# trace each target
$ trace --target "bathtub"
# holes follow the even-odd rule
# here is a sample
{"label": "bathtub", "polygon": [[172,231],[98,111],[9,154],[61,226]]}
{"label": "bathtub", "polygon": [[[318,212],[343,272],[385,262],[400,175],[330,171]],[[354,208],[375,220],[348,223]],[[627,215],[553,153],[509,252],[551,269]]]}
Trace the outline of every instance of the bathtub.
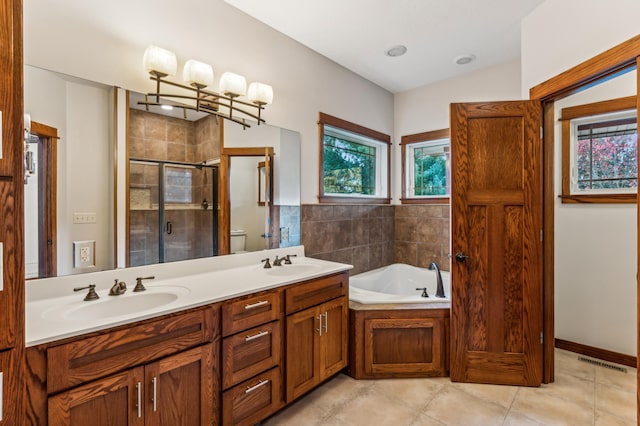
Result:
{"label": "bathtub", "polygon": [[[450,302],[450,277],[449,272],[441,271],[445,295],[445,299],[435,297],[437,284],[436,272],[424,268],[420,268],[404,264],[393,264],[387,266],[350,277],[349,296],[350,300],[364,304],[405,303],[435,303]],[[427,287],[428,299],[421,296],[422,291],[415,288]]]}

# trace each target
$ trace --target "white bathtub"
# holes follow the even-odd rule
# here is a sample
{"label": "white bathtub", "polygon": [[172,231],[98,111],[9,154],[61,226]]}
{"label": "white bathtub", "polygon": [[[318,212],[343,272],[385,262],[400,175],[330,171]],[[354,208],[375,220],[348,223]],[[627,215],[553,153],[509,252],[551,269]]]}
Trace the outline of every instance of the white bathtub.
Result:
{"label": "white bathtub", "polygon": [[[388,266],[356,275],[350,277],[349,296],[350,300],[364,304],[403,303],[435,303],[450,302],[450,277],[449,272],[441,271],[445,295],[445,299],[435,297],[437,287],[436,272],[424,268],[420,268],[404,264],[393,264]],[[415,288],[427,287],[428,298],[422,297],[422,291]]]}

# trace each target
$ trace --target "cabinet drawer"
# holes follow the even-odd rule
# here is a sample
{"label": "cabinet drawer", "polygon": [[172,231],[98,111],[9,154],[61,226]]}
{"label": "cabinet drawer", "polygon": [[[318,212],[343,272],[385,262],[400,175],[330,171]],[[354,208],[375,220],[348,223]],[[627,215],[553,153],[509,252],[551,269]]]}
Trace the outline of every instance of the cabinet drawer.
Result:
{"label": "cabinet drawer", "polygon": [[246,381],[224,392],[222,397],[223,411],[223,425],[254,425],[267,417],[276,411],[281,407],[283,402],[282,395],[282,390],[281,369],[277,367]]}
{"label": "cabinet drawer", "polygon": [[261,372],[278,365],[281,358],[281,321],[275,321],[237,334],[223,339],[222,349],[223,369],[223,388],[226,389]]}
{"label": "cabinet drawer", "polygon": [[222,316],[223,320],[222,329],[223,336],[227,336],[256,326],[276,320],[282,315],[282,298],[280,290],[272,290],[270,291],[261,293],[241,298],[226,302],[222,305]]}
{"label": "cabinet drawer", "polygon": [[217,306],[209,308],[117,330],[74,341],[60,346],[52,347],[47,350],[47,392],[52,393],[138,365],[208,342],[212,341],[217,333],[219,314]]}
{"label": "cabinet drawer", "polygon": [[323,303],[326,301],[348,294],[348,271],[342,273],[309,281],[299,285],[286,289],[285,297],[286,301],[286,313],[289,314]]}

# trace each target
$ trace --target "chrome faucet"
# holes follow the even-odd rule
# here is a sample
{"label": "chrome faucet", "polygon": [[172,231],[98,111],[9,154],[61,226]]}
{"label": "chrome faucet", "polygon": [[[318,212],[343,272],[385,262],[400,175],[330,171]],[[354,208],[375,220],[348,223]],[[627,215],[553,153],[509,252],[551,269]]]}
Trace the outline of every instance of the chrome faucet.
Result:
{"label": "chrome faucet", "polygon": [[442,298],[446,297],[445,296],[441,274],[440,269],[436,262],[431,262],[431,263],[428,268],[430,270],[436,270],[437,284],[436,297]]}

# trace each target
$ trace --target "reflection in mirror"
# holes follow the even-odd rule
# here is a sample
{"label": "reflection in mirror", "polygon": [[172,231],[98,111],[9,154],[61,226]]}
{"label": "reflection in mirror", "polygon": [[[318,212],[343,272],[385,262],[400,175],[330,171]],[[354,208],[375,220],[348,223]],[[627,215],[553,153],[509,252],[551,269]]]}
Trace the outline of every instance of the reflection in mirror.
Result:
{"label": "reflection in mirror", "polygon": [[[32,130],[38,137],[38,142],[28,144],[34,160],[34,170],[25,183],[25,263],[27,279],[110,269],[114,267],[113,208],[114,193],[113,188],[113,89],[108,86],[26,65],[24,69],[24,97],[25,113],[30,114],[33,123]],[[96,261],[74,266],[73,254],[74,242],[95,240],[95,253],[85,253],[86,257]]]}
{"label": "reflection in mirror", "polygon": [[129,173],[128,178],[129,202],[129,266],[137,266],[213,256],[217,255],[218,221],[217,209],[218,201],[219,118],[212,115],[177,109],[156,108],[147,110],[146,106],[138,104],[145,97],[130,92],[128,134]]}
{"label": "reflection in mirror", "polygon": [[[225,123],[224,127],[223,152],[237,152],[244,148],[265,147],[273,149],[272,165],[269,169],[272,176],[268,179],[272,184],[270,190],[272,197],[268,210],[270,224],[265,224],[267,208],[256,204],[257,181],[255,177],[256,163],[266,158],[239,154],[230,156],[230,221],[229,225],[232,235],[237,231],[246,233],[246,250],[295,246],[300,244],[300,133],[267,125],[252,126],[250,130],[242,131],[241,127]],[[246,161],[245,171],[242,177],[236,175],[235,168]],[[251,191],[243,191],[244,196],[239,194],[236,188],[251,188]],[[269,241],[264,241],[263,234],[270,234]]]}
{"label": "reflection in mirror", "polygon": [[[137,104],[145,99],[143,94],[130,93],[127,138],[129,164],[128,179],[128,265],[132,266],[187,259],[235,252],[300,245],[300,143],[299,133],[262,124],[254,125],[243,131],[241,126],[228,122],[222,124],[217,116],[192,111],[176,108],[169,110]],[[269,206],[269,211],[278,213],[271,221],[268,233],[265,226],[265,207],[258,206],[256,168],[259,157],[253,157],[246,165],[239,159],[234,158],[230,169],[231,199],[237,201],[246,196],[251,200],[231,213],[232,226],[220,219],[219,206],[226,205],[220,185],[223,181],[219,165],[222,127],[226,143],[238,146],[271,146],[275,150],[287,150],[275,156],[272,183],[273,205]],[[278,234],[267,242],[259,236],[266,233]],[[284,206],[275,205],[280,200],[287,202]],[[229,251],[229,241],[236,249]],[[283,182],[277,181],[280,174]]]}

